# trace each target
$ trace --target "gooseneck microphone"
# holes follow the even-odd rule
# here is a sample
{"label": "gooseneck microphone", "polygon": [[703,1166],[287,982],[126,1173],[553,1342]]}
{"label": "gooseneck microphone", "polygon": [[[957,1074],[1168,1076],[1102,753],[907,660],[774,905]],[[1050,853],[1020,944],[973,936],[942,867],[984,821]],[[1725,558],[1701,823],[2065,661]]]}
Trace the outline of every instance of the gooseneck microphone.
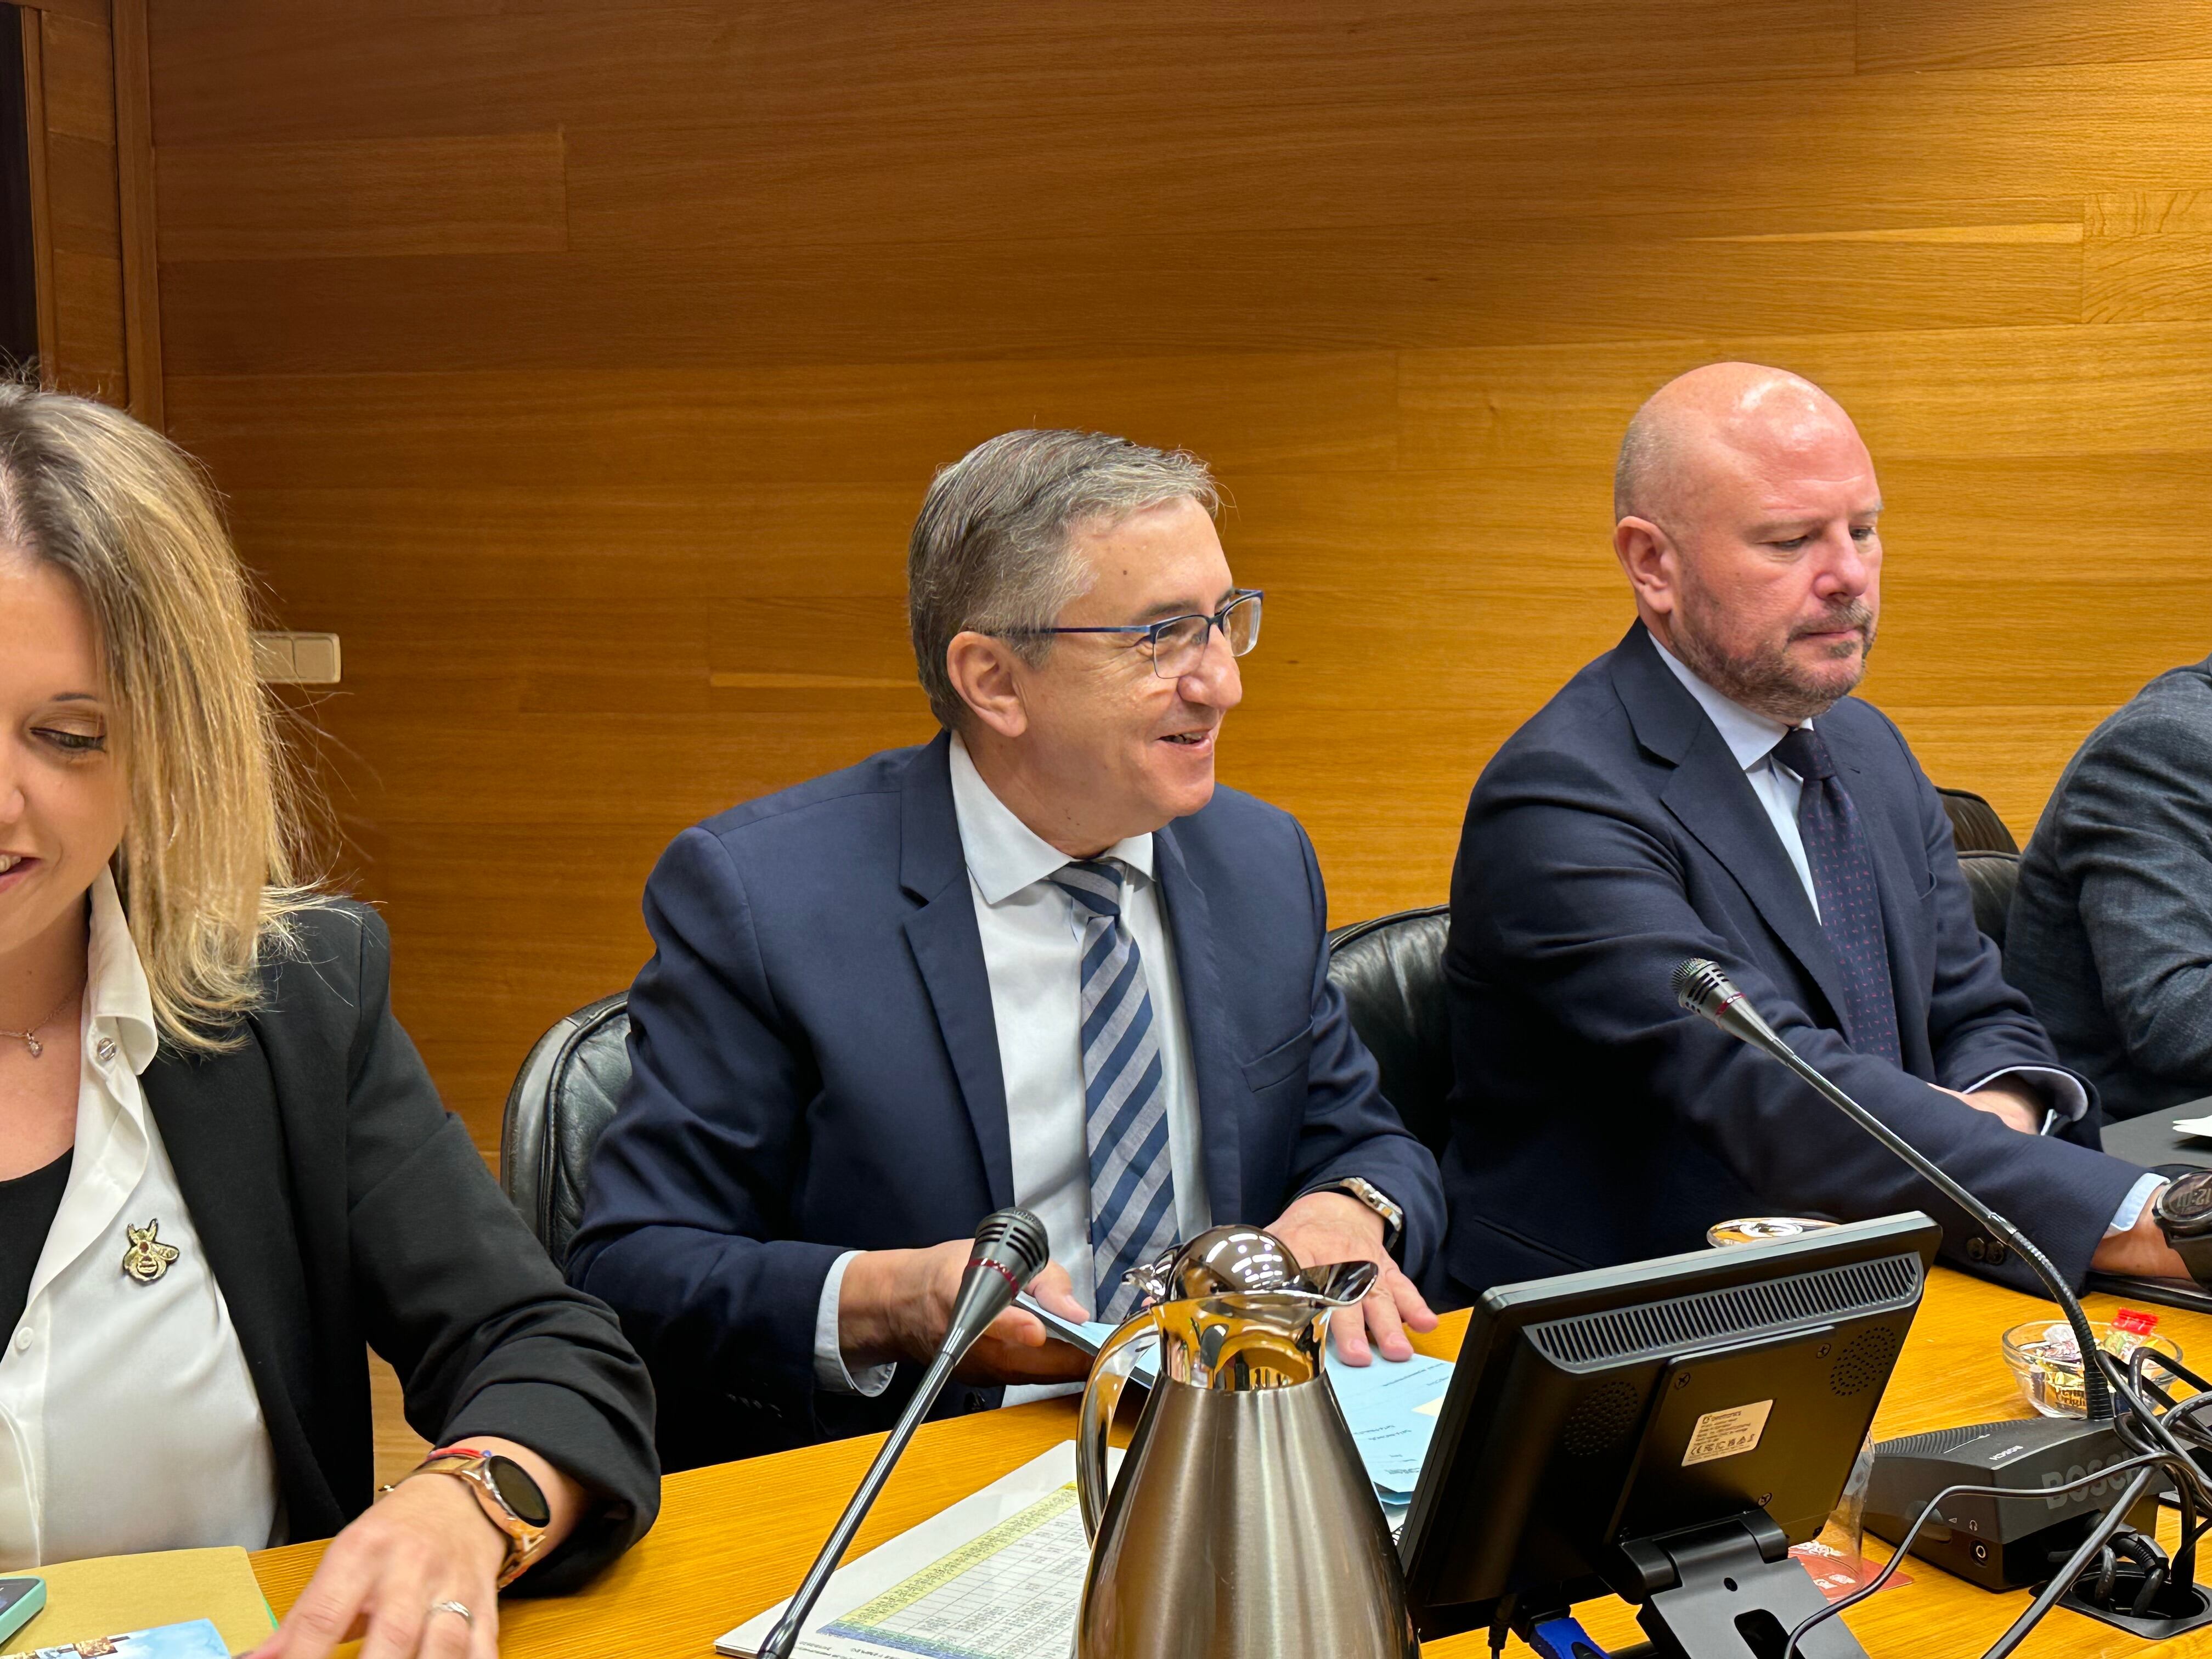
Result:
{"label": "gooseneck microphone", "polygon": [[2082,1368],[2087,1416],[2092,1421],[2112,1419],[2115,1413],[2106,1379],[2094,1358],[2099,1346],[2076,1296],[2045,1256],[2005,1218],[1990,1207],[1803,1059],[1769,1025],[1715,962],[1694,957],[1679,963],[1670,979],[1675,1000],[1685,1011],[1705,1018],[1727,1034],[1784,1064],[1824,1097],[2027,1262],[2064,1315],[2085,1360]]}
{"label": "gooseneck microphone", "polygon": [[757,1659],[789,1659],[803,1625],[911,1437],[966,1352],[1049,1259],[1047,1230],[1034,1214],[1017,1207],[994,1212],[981,1223],[946,1333],[931,1366],[853,1496],[783,1615],[758,1650]]}

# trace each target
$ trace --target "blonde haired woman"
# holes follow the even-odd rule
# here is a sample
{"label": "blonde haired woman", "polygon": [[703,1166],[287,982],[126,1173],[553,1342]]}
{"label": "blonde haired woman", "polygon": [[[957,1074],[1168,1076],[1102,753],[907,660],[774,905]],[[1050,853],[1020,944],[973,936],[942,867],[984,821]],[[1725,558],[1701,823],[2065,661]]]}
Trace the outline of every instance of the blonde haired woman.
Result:
{"label": "blonde haired woman", "polygon": [[[388,1008],[388,937],[372,911],[295,886],[290,799],[269,708],[253,677],[244,582],[213,504],[189,462],[157,434],[100,404],[0,384],[0,1570],[110,1553],[337,1535],[316,1577],[263,1655],[307,1659],[365,1630],[364,1659],[495,1653],[497,1582],[552,1589],[576,1583],[641,1535],[658,1506],[648,1382],[605,1307],[567,1288],[497,1189]],[[397,1367],[414,1425],[447,1451],[372,1507],[367,1343]]]}

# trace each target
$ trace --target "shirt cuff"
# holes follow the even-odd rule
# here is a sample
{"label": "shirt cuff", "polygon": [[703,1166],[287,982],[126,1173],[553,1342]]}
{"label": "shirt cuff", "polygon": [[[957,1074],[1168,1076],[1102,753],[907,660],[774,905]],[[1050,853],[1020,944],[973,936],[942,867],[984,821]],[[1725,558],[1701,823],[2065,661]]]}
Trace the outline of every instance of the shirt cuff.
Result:
{"label": "shirt cuff", "polygon": [[848,1371],[842,1352],[839,1322],[839,1304],[842,1280],[849,1263],[861,1252],[854,1249],[839,1256],[833,1263],[823,1283],[815,1324],[814,1372],[817,1386],[825,1392],[875,1397],[887,1389],[896,1368],[888,1363],[865,1368],[857,1378]]}
{"label": "shirt cuff", "polygon": [[2130,1190],[2106,1230],[2106,1237],[2130,1231],[2137,1223],[2144,1210],[2167,1182],[2166,1178],[2154,1173],[2145,1173]]}
{"label": "shirt cuff", "polygon": [[[2085,1085],[2075,1074],[2055,1067],[2014,1066],[1993,1073],[1973,1084],[1961,1092],[1972,1093],[2001,1081],[2017,1079],[2042,1097],[2050,1113],[2055,1115],[2060,1123],[2077,1122],[2088,1110],[2089,1098]],[[2046,1121],[2045,1133],[2055,1126]]]}

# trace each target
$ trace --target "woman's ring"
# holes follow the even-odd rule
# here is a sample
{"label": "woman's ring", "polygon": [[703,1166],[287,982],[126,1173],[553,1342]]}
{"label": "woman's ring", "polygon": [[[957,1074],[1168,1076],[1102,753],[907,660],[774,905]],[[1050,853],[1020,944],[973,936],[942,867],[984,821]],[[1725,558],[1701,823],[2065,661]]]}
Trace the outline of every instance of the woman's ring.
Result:
{"label": "woman's ring", "polygon": [[448,1599],[434,1602],[429,1609],[432,1613],[447,1612],[458,1615],[466,1623],[472,1626],[473,1619],[471,1610],[459,1601]]}

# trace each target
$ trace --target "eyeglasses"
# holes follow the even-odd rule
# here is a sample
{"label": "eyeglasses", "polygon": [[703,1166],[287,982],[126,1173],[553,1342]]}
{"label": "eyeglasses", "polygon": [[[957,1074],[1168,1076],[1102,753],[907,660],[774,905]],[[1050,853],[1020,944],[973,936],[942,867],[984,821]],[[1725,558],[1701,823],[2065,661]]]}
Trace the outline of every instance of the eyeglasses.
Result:
{"label": "eyeglasses", "polygon": [[1019,631],[1031,635],[1106,634],[1143,636],[1131,641],[1139,652],[1150,658],[1155,675],[1174,680],[1195,672],[1202,659],[1212,629],[1218,629],[1236,658],[1248,654],[1256,646],[1261,627],[1263,590],[1235,590],[1230,601],[1212,615],[1188,614],[1150,623],[1092,627],[1058,627]]}

